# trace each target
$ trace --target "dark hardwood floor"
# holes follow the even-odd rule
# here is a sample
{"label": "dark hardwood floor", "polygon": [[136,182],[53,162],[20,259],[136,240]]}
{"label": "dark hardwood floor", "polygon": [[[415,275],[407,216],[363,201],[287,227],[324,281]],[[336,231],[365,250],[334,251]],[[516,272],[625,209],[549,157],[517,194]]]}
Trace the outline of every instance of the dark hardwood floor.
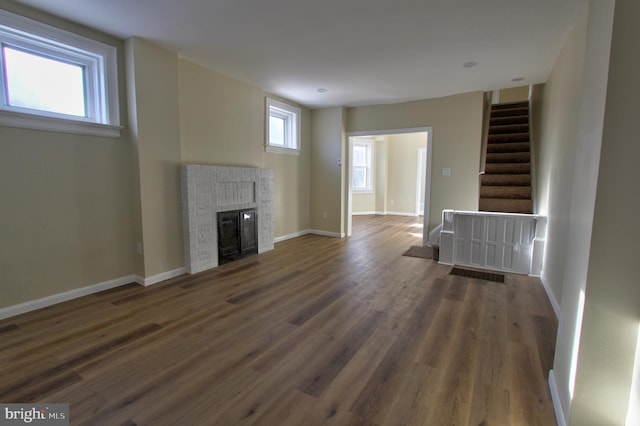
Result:
{"label": "dark hardwood floor", "polygon": [[425,259],[401,256],[406,249],[421,242],[421,218],[363,216],[354,218],[354,236],[345,240],[309,235],[279,243],[274,250],[191,276],[183,276],[146,288],[132,284],[0,321],[0,402],[69,402],[72,424],[101,425],[437,425],[552,425],[556,423],[545,377],[552,365],[557,322],[539,279],[508,274],[504,284],[448,275],[450,268]]}

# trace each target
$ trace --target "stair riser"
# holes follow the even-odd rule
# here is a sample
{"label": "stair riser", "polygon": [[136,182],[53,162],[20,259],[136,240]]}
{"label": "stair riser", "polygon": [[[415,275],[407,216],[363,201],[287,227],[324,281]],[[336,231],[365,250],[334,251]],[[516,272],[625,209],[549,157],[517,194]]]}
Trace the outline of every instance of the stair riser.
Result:
{"label": "stair riser", "polygon": [[504,152],[502,153],[488,153],[486,157],[486,163],[530,163],[530,152]]}
{"label": "stair riser", "polygon": [[530,174],[530,163],[509,163],[505,164],[501,163],[487,163],[485,166],[485,174]]}
{"label": "stair riser", "polygon": [[491,118],[490,121],[490,126],[502,125],[517,124],[529,124],[529,118],[527,114],[522,116],[499,117]]}
{"label": "stair riser", "polygon": [[529,142],[529,134],[527,131],[526,133],[508,134],[489,134],[488,139],[488,144],[499,143],[511,143],[513,142],[518,143],[525,142]]}
{"label": "stair riser", "polygon": [[532,213],[532,200],[520,200],[498,199],[481,198],[479,204],[479,210],[483,211],[517,213],[529,214]]}
{"label": "stair riser", "polygon": [[519,124],[514,125],[510,125],[490,126],[489,129],[489,135],[502,134],[525,133],[529,133],[529,128],[528,124]]}
{"label": "stair riser", "polygon": [[503,110],[507,110],[519,108],[527,108],[528,110],[529,102],[527,101],[519,101],[515,102],[494,104],[491,105],[492,109],[492,111]]}
{"label": "stair riser", "polygon": [[487,153],[502,153],[507,152],[511,153],[518,152],[530,152],[530,144],[527,142],[512,142],[510,143],[493,143],[487,145]]}
{"label": "stair riser", "polygon": [[527,186],[483,186],[480,191],[480,198],[506,199],[531,199],[531,188]]}
{"label": "stair riser", "polygon": [[483,174],[481,177],[481,183],[482,187],[491,186],[531,186],[531,178],[529,174],[518,174],[514,175],[510,174]]}
{"label": "stair riser", "polygon": [[523,107],[525,108],[515,108],[511,109],[499,110],[492,109],[491,116],[493,118],[497,117],[501,117],[518,116],[528,114],[529,112],[527,107]]}

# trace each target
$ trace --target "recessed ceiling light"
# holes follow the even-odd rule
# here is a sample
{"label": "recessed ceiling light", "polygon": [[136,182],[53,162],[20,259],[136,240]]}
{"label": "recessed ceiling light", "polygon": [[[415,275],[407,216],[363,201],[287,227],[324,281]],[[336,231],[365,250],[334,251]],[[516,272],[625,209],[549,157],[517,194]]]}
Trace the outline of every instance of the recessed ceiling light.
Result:
{"label": "recessed ceiling light", "polygon": [[468,68],[470,68],[474,67],[478,65],[478,62],[474,61],[470,61],[463,64],[463,67]]}
{"label": "recessed ceiling light", "polygon": [[522,77],[516,77],[518,78],[514,78],[513,77],[512,82],[517,82],[522,81],[525,79]]}
{"label": "recessed ceiling light", "polygon": [[318,93],[322,93],[327,92],[327,89],[325,88],[318,88],[317,91]]}

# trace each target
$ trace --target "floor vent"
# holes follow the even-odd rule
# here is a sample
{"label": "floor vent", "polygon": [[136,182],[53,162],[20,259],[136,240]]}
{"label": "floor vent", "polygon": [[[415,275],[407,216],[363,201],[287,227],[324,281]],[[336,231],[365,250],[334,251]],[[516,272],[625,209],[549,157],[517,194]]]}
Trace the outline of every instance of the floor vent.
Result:
{"label": "floor vent", "polygon": [[455,275],[469,278],[473,278],[478,279],[500,283],[505,283],[505,278],[504,274],[500,274],[460,268],[454,268],[450,272],[451,275]]}

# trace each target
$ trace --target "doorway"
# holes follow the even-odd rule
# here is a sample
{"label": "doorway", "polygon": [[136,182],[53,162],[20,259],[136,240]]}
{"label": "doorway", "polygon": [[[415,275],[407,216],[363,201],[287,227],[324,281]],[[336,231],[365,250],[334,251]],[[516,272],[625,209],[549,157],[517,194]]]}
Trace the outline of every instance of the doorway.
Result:
{"label": "doorway", "polygon": [[[352,235],[352,215],[357,214],[386,214],[412,216],[423,214],[423,245],[428,243],[428,232],[430,199],[432,127],[422,127],[419,128],[395,129],[347,133],[346,166],[346,236]],[[373,170],[372,175],[373,187],[370,192],[376,200],[370,209],[364,208],[359,204],[360,194],[353,190],[353,146],[364,139],[376,140],[373,151]],[[417,139],[412,143],[413,150],[411,155],[401,150],[394,152],[394,143],[411,140],[412,136]],[[391,154],[386,158],[379,158],[385,151]],[[354,193],[357,194],[354,206]]]}

